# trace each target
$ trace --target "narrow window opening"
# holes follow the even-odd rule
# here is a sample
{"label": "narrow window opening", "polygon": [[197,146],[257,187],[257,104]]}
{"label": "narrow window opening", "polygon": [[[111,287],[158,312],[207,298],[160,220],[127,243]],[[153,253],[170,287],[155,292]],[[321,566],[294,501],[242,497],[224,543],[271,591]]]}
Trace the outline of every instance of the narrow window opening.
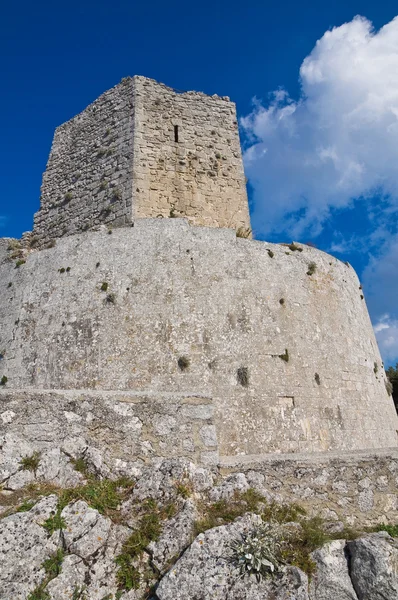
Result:
{"label": "narrow window opening", "polygon": [[177,142],[179,141],[178,129],[178,125],[174,125],[174,141]]}

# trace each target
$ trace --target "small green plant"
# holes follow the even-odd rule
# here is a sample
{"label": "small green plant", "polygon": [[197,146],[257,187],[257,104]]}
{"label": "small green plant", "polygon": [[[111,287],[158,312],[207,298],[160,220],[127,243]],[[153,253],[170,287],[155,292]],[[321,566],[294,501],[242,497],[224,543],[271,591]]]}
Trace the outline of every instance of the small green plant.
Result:
{"label": "small green plant", "polygon": [[90,473],[89,472],[87,461],[84,457],[78,457],[80,458],[70,460],[75,470],[86,476]]}
{"label": "small green plant", "polygon": [[102,180],[100,184],[100,188],[99,186],[100,191],[104,191],[107,187],[108,184],[106,180]]}
{"label": "small green plant", "polygon": [[7,376],[3,375],[0,380],[0,384],[1,386],[5,386],[8,380]]}
{"label": "small green plant", "polygon": [[29,595],[26,600],[50,600],[50,596],[48,592],[45,589],[44,585],[42,584],[41,584],[35,588]]}
{"label": "small green plant", "polygon": [[374,366],[373,370],[375,374],[377,374],[379,369],[378,366],[377,362],[374,362]]}
{"label": "small green plant", "polygon": [[101,513],[112,517],[120,504],[131,490],[134,484],[131,479],[123,478],[113,481],[105,479],[98,480],[88,474],[89,480],[85,485],[63,490],[59,495],[58,510],[61,510],[69,503],[76,500],[82,500]]}
{"label": "small green plant", "polygon": [[317,268],[317,266],[315,262],[310,262],[308,265],[307,275],[311,276],[312,275],[314,274]]}
{"label": "small green plant", "polygon": [[243,578],[247,575],[254,575],[258,582],[263,578],[279,570],[280,566],[280,556],[281,552],[280,535],[276,526],[269,523],[263,523],[255,529],[246,534],[242,534],[239,539],[233,541],[230,546],[232,551],[232,563],[238,569],[240,577]]}
{"label": "small green plant", "polygon": [[113,233],[112,229],[109,229],[108,232],[109,236],[110,235]]}
{"label": "small green plant", "polygon": [[26,261],[22,259],[21,259],[17,261],[15,265],[15,268],[19,268],[22,265],[26,263]]}
{"label": "small green plant", "polygon": [[97,156],[98,158],[102,158],[106,154],[107,150],[106,148],[100,148],[97,152]]}
{"label": "small green plant", "polygon": [[122,191],[118,188],[114,188],[112,192],[112,199],[115,200],[120,200],[122,197]]}
{"label": "small green plant", "polygon": [[292,242],[292,243],[288,245],[289,249],[294,252],[295,251],[303,252],[303,248],[299,246],[294,242]]}
{"label": "small green plant", "polygon": [[58,510],[54,515],[50,517],[44,522],[42,526],[47,532],[50,537],[55,531],[65,529],[66,525],[65,521],[61,516],[61,511],[59,507]]}
{"label": "small green plant", "polygon": [[116,557],[115,561],[118,566],[118,570],[116,576],[118,587],[125,590],[138,589],[141,581],[141,576],[137,568],[134,563],[142,554],[150,542],[158,540],[162,529],[162,519],[169,518],[175,513],[175,506],[171,504],[161,508],[152,500],[147,500],[143,505],[144,514],[141,518],[138,526],[127,539],[123,544],[120,554]]}
{"label": "small green plant", "polygon": [[317,374],[316,372],[314,377],[317,384],[318,385],[322,384],[321,383],[320,377],[318,373]]}
{"label": "small green plant", "polygon": [[248,367],[239,367],[237,370],[237,375],[236,373],[237,378],[237,382],[243,387],[248,387],[249,385],[249,371]]}
{"label": "small green plant", "polygon": [[71,268],[71,267],[68,266],[66,269],[66,272],[70,272]]}
{"label": "small green plant", "polygon": [[7,247],[7,251],[11,251],[20,250],[22,246],[21,245],[20,241],[15,239],[11,239]]}
{"label": "small green plant", "polygon": [[48,578],[48,579],[52,579],[58,576],[61,572],[61,568],[64,557],[64,553],[62,549],[59,549],[47,559],[43,562],[42,566],[44,569]]}
{"label": "small green plant", "polygon": [[40,462],[41,453],[37,451],[36,451],[31,455],[27,455],[21,458],[20,463],[20,470],[24,470],[33,472],[35,475],[39,466]]}
{"label": "small green plant", "polygon": [[65,274],[65,268],[61,267],[63,268],[58,269],[59,273],[63,274],[64,272]]}
{"label": "small green plant", "polygon": [[180,358],[179,356],[177,363],[180,370],[181,371],[186,371],[189,367],[190,363],[189,358],[185,356],[181,356]]}
{"label": "small green plant", "polygon": [[267,252],[270,258],[273,258],[274,256],[274,252],[272,250],[268,249],[267,248]]}
{"label": "small green plant", "polygon": [[72,593],[72,599],[70,600],[88,600],[86,592],[86,587],[84,586],[75,586]]}
{"label": "small green plant", "polygon": [[71,192],[67,192],[65,195],[64,199],[68,202],[72,200],[73,196]]}
{"label": "small green plant", "polygon": [[286,362],[289,362],[289,354],[288,349],[285,349],[285,352],[282,354],[277,356],[281,359]]}
{"label": "small green plant", "polygon": [[35,505],[35,501],[31,500],[26,500],[23,502],[17,507],[16,512],[27,512]]}
{"label": "small green plant", "polygon": [[100,289],[105,292],[108,290],[108,284],[107,282],[103,282]]}
{"label": "small green plant", "polygon": [[56,243],[56,240],[55,239],[51,239],[46,245],[45,248],[49,249],[55,247]]}
{"label": "small green plant", "polygon": [[116,294],[111,292],[112,293],[107,294],[106,299],[107,303],[114,304],[116,303]]}
{"label": "small green plant", "polygon": [[242,226],[236,230],[236,237],[241,238],[249,239],[252,235],[252,229],[250,228],[246,228]]}
{"label": "small green plant", "polygon": [[377,532],[378,531],[385,531],[392,537],[398,537],[398,524],[394,525],[384,524],[377,524],[372,530]]}
{"label": "small green plant", "polygon": [[189,481],[187,484],[182,481],[178,481],[175,485],[176,489],[178,495],[185,499],[189,498],[192,495],[193,491],[192,486]]}

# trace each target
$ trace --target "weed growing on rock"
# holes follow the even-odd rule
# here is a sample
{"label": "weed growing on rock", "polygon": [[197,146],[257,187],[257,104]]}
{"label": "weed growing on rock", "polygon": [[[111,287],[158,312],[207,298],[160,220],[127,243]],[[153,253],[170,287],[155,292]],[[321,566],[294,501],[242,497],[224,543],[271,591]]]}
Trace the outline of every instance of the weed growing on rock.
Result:
{"label": "weed growing on rock", "polygon": [[241,238],[247,239],[251,238],[252,233],[252,229],[251,228],[239,227],[236,231],[236,237]]}
{"label": "weed growing on rock", "polygon": [[26,600],[50,600],[50,596],[48,592],[47,592],[44,587],[42,583],[41,585],[37,586],[29,595]]}
{"label": "weed growing on rock", "polygon": [[141,575],[135,564],[151,541],[158,541],[162,530],[162,521],[170,518],[176,513],[176,508],[174,504],[169,504],[164,507],[160,508],[154,500],[146,500],[143,505],[143,514],[140,520],[139,525],[131,534],[123,544],[120,554],[116,557],[115,561],[118,566],[118,570],[116,576],[119,588],[127,590],[138,589],[141,582]]}
{"label": "weed growing on rock", "polygon": [[177,481],[175,485],[177,493],[180,496],[184,499],[188,498],[192,495],[193,491],[192,485],[190,482],[186,483],[185,483],[181,481]]}
{"label": "weed growing on rock", "polygon": [[56,514],[50,517],[44,522],[42,526],[47,532],[50,537],[55,531],[61,530],[66,528],[66,524],[60,513],[61,511],[58,507],[58,510]]}
{"label": "weed growing on rock", "polygon": [[118,507],[127,496],[134,485],[133,481],[127,478],[121,478],[115,481],[104,479],[99,481],[90,475],[87,484],[73,488],[63,490],[59,495],[58,507],[60,511],[70,502],[78,500],[83,500],[93,508],[97,510],[101,513],[115,520],[119,518],[115,513]]}
{"label": "weed growing on rock", "polygon": [[232,556],[232,563],[238,569],[240,577],[243,578],[247,575],[255,575],[258,582],[264,577],[279,570],[281,546],[280,541],[280,529],[269,523],[264,523],[252,531],[246,534],[242,534],[238,540],[234,540],[231,544]]}
{"label": "weed growing on rock", "polygon": [[107,282],[103,282],[100,289],[105,292],[108,290],[108,284]]}
{"label": "weed growing on rock", "polygon": [[26,263],[26,261],[22,259],[21,259],[17,261],[15,265],[15,268],[19,268],[22,265]]}
{"label": "weed growing on rock", "polygon": [[295,251],[303,252],[303,248],[298,246],[295,242],[292,242],[292,243],[288,245],[289,249],[294,252]]}
{"label": "weed growing on rock", "polygon": [[72,596],[72,600],[88,600],[87,594],[85,592],[86,589],[85,586],[75,586],[73,590]]}
{"label": "weed growing on rock", "polygon": [[35,504],[36,502],[33,500],[27,500],[25,501],[17,507],[16,512],[26,512],[30,510]]}
{"label": "weed growing on rock", "polygon": [[317,384],[318,385],[320,385],[321,384],[320,377],[318,373],[317,374],[316,372],[314,377]]}
{"label": "weed growing on rock", "polygon": [[377,362],[374,362],[374,366],[373,370],[375,374],[377,374],[379,369],[378,370],[378,366]]}
{"label": "weed growing on rock", "polygon": [[388,533],[391,537],[398,537],[398,524],[394,525],[379,524],[372,528],[372,531],[378,532],[379,531],[384,531]]}
{"label": "weed growing on rock", "polygon": [[45,571],[48,578],[52,579],[59,575],[62,569],[61,568],[64,557],[64,553],[62,549],[58,549],[57,551],[44,561],[42,565]]}
{"label": "weed growing on rock", "polygon": [[285,349],[285,352],[282,354],[277,356],[281,359],[286,362],[289,362],[289,354],[288,349]]}
{"label": "weed growing on rock", "polygon": [[308,265],[307,275],[310,276],[314,274],[317,268],[317,266],[315,262],[310,262]]}
{"label": "weed growing on rock", "polygon": [[268,249],[267,248],[267,252],[270,258],[273,258],[274,256],[274,252],[272,250]]}
{"label": "weed growing on rock", "polygon": [[40,463],[41,452],[36,451],[31,455],[27,455],[23,457],[20,461],[20,466],[21,464],[20,470],[25,470],[33,472],[35,475]]}
{"label": "weed growing on rock", "polygon": [[106,299],[107,303],[114,304],[116,303],[116,294],[114,293],[109,293],[108,295],[107,293]]}
{"label": "weed growing on rock", "polygon": [[8,380],[8,378],[4,375],[3,375],[0,380],[0,384],[1,386],[5,386]]}

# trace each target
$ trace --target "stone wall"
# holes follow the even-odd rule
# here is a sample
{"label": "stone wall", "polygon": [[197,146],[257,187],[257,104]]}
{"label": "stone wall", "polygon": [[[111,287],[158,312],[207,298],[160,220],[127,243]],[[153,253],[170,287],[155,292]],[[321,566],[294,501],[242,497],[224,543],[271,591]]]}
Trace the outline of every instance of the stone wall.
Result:
{"label": "stone wall", "polygon": [[[19,268],[1,245],[0,286],[0,375],[8,377],[7,389],[24,388],[89,389],[205,395],[213,398],[220,453],[224,455],[364,449],[396,446],[398,424],[393,402],[386,392],[384,371],[359,282],[353,268],[318,250],[305,246],[295,251],[286,246],[237,238],[232,230],[192,227],[183,219],[138,219],[134,227],[83,233],[58,240],[54,248],[32,253]],[[316,266],[312,275],[308,275],[311,262]]]}
{"label": "stone wall", "polygon": [[17,480],[28,477],[29,473],[17,471],[21,457],[37,452],[50,454],[61,451],[67,456],[85,456],[104,473],[113,478],[120,474],[134,476],[146,465],[152,464],[160,458],[188,458],[196,464],[216,464],[218,460],[217,441],[213,419],[214,409],[210,397],[189,397],[179,394],[148,394],[125,392],[106,392],[83,390],[0,390],[0,446],[2,450],[0,462],[0,482],[9,478],[14,466]]}
{"label": "stone wall", "polygon": [[158,216],[186,216],[196,224],[232,228],[249,227],[250,223],[235,107],[228,99],[192,92],[180,94],[165,86],[147,78],[136,76],[125,80],[102,95],[81,113],[56,129],[49,159],[43,178],[40,209],[34,218],[34,240],[41,247],[53,239],[96,228],[102,224],[114,227],[129,225],[136,218]]}
{"label": "stone wall", "polygon": [[229,228],[250,227],[246,190],[235,105],[226,98],[194,92],[179,93],[153,80],[138,76],[135,80],[136,91],[134,173],[135,217],[186,216],[193,224]]}
{"label": "stone wall", "polygon": [[256,488],[265,488],[271,494],[276,494],[278,502],[297,503],[313,514],[319,515],[328,520],[342,520],[351,525],[369,526],[373,523],[395,523],[398,519],[398,450],[394,448],[384,451],[345,453],[327,453],[315,455],[293,455],[245,457],[237,457],[220,460],[220,472],[225,477],[235,473],[245,473],[247,485]]}
{"label": "stone wall", "polygon": [[103,94],[80,114],[56,129],[50,154],[41,189],[41,206],[34,220],[34,234],[42,244],[59,237],[91,229],[103,223],[119,226],[131,223],[132,207],[132,188],[134,99],[132,78],[125,78],[120,84]]}

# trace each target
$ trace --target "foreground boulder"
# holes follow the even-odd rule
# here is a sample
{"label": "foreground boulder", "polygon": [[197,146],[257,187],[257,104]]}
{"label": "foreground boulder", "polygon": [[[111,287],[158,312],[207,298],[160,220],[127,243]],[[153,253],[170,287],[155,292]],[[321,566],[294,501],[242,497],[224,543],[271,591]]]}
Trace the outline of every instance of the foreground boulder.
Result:
{"label": "foreground boulder", "polygon": [[244,579],[240,578],[231,559],[231,542],[242,534],[249,532],[261,524],[261,518],[257,515],[248,514],[228,525],[216,527],[198,535],[191,545],[177,562],[162,579],[156,591],[159,600],[263,600],[267,598],[277,600],[287,599],[296,600],[308,600],[308,580],[306,574],[294,567],[288,567],[275,577],[258,580],[252,576]]}

